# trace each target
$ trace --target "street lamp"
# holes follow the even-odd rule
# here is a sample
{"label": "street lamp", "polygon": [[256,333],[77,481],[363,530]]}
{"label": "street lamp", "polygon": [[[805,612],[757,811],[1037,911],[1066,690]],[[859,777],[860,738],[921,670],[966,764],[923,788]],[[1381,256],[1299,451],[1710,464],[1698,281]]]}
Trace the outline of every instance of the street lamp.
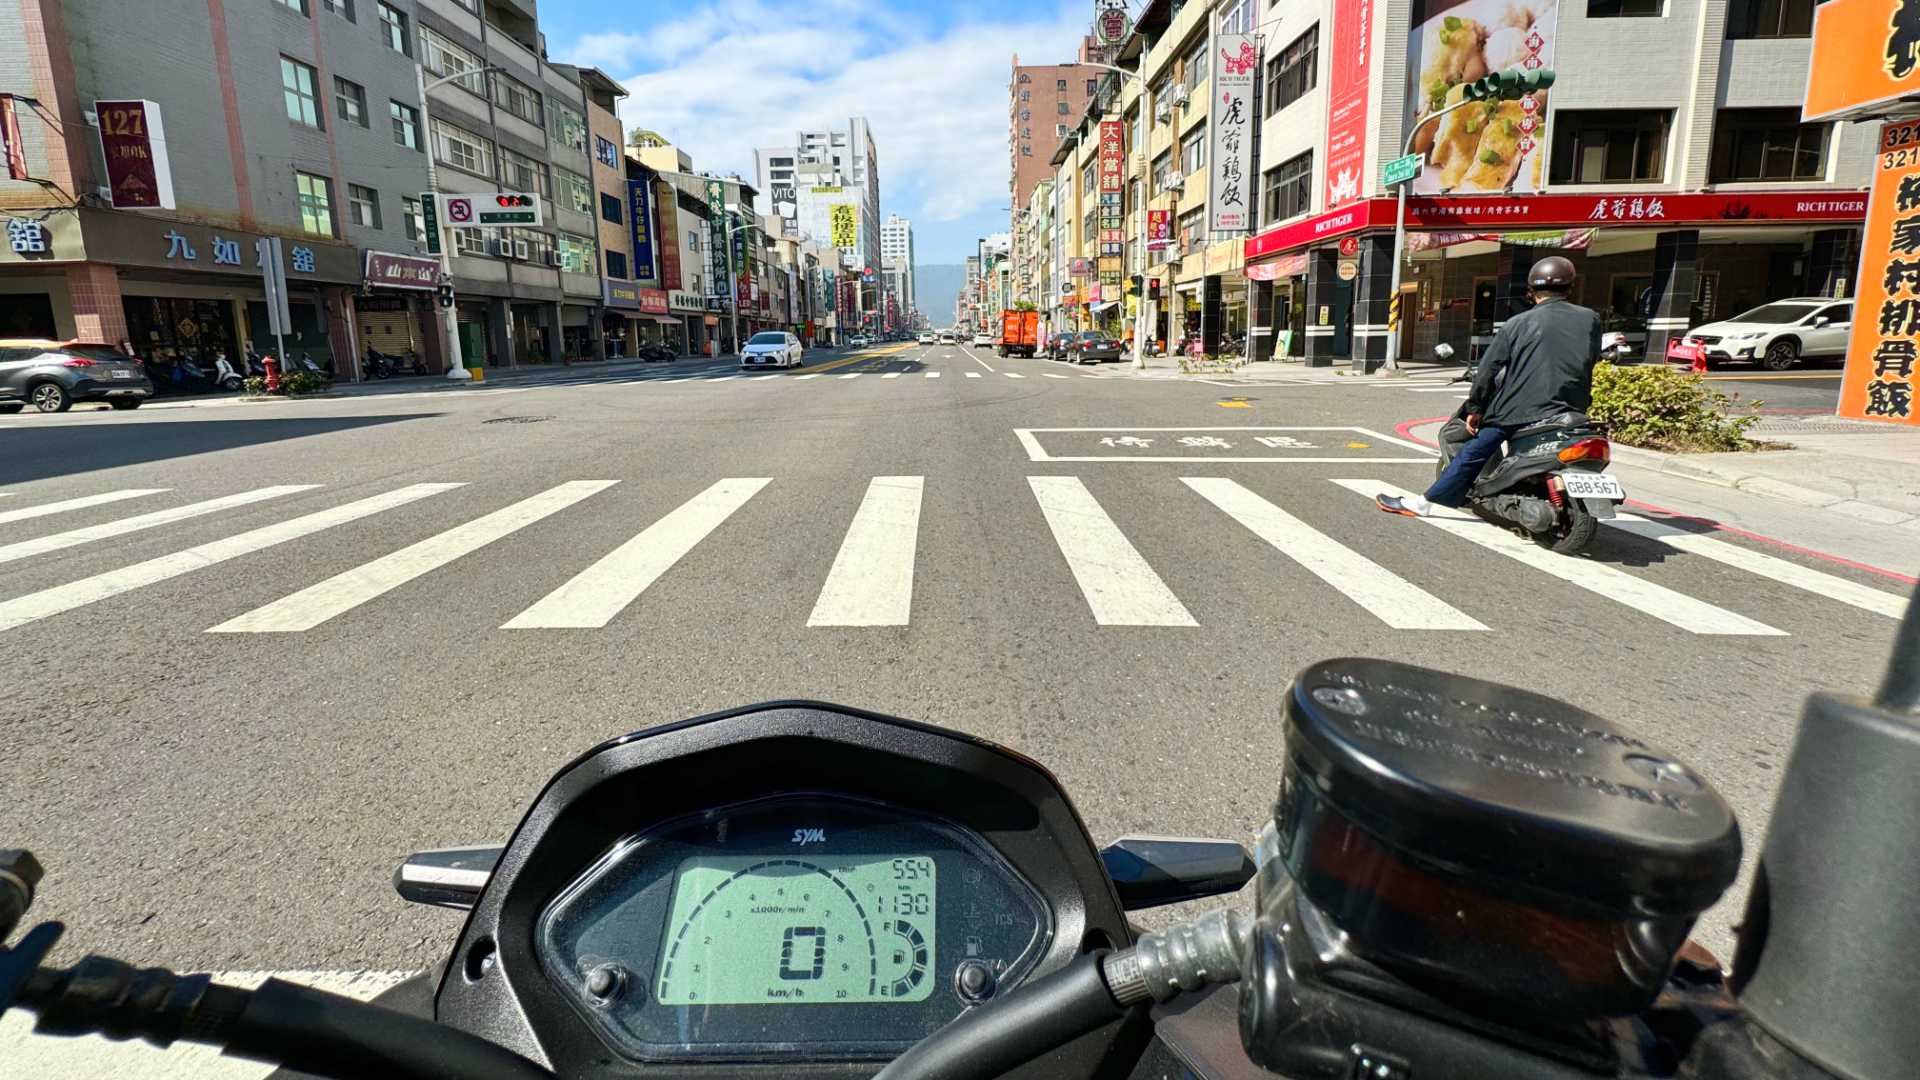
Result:
{"label": "street lamp", "polygon": [[[1143,282],[1147,263],[1148,232],[1146,202],[1150,193],[1147,161],[1148,137],[1148,116],[1147,87],[1144,74],[1146,53],[1143,49],[1135,72],[1112,65],[1088,61],[1081,61],[1068,66],[1085,66],[1112,72],[1135,81],[1139,89],[1137,104],[1139,114],[1136,151],[1140,155],[1142,170],[1139,204],[1136,208],[1140,215],[1139,256]],[[1145,369],[1145,351],[1147,300],[1144,290],[1137,303],[1133,365],[1137,369]]]}
{"label": "street lamp", "polygon": [[[429,196],[437,199],[438,191],[436,162],[428,91],[445,84],[477,75],[507,71],[502,66],[492,65],[425,80],[423,64],[415,63],[416,85],[421,104],[421,137],[426,141],[427,169]],[[472,376],[465,366],[458,331],[457,307],[449,302],[443,308],[445,331],[450,344],[451,363],[445,377],[454,381],[470,380]],[[442,281],[452,282],[448,227],[435,207],[436,231],[441,234],[434,238],[439,246],[439,268]]]}

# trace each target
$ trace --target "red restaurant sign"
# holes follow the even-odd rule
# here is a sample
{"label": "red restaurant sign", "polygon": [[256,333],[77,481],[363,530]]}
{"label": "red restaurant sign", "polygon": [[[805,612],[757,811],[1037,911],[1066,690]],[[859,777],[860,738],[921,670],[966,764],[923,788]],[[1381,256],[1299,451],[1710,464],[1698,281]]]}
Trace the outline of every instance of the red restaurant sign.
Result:
{"label": "red restaurant sign", "polygon": [[366,251],[364,276],[365,284],[387,287],[431,290],[436,287],[439,269],[437,261],[431,259],[371,251]]}
{"label": "red restaurant sign", "polygon": [[1325,205],[1338,208],[1361,198],[1364,182],[1366,142],[1368,133],[1372,24],[1375,0],[1334,0],[1328,95],[1328,113]]}
{"label": "red restaurant sign", "polygon": [[154,209],[174,209],[175,205],[165,139],[159,107],[155,102],[137,99],[116,101],[97,100],[95,107],[112,202],[115,208]]}
{"label": "red restaurant sign", "polygon": [[[1641,227],[1779,222],[1860,222],[1865,216],[1867,195],[1859,192],[1742,192],[1738,193],[1614,195],[1601,193],[1510,196],[1417,197],[1407,200],[1408,227],[1489,231],[1588,226]],[[1396,206],[1393,199],[1377,198],[1272,229],[1248,239],[1244,256],[1250,260],[1370,228],[1392,228]]]}
{"label": "red restaurant sign", "polygon": [[669,296],[666,290],[639,288],[638,293],[639,310],[644,313],[665,315],[669,309]]}

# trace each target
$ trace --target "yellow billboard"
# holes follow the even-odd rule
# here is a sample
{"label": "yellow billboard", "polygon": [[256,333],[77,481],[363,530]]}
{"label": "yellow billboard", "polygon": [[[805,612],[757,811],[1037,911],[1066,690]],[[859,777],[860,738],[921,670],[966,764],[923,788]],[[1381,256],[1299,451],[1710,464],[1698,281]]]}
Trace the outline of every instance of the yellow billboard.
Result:
{"label": "yellow billboard", "polygon": [[853,204],[835,204],[830,209],[830,243],[836,248],[852,248],[857,246],[858,239],[857,216]]}

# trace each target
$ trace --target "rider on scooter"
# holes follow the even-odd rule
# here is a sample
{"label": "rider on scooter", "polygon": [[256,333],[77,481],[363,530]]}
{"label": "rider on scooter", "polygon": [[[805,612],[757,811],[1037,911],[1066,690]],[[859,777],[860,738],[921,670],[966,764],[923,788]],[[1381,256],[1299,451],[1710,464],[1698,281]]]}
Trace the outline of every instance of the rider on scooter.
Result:
{"label": "rider on scooter", "polygon": [[1374,500],[1382,511],[1409,516],[1427,516],[1435,506],[1461,507],[1486,462],[1498,455],[1511,434],[1523,427],[1562,412],[1586,412],[1590,405],[1593,371],[1599,357],[1602,323],[1597,313],[1567,300],[1577,274],[1570,260],[1551,255],[1536,262],[1528,275],[1529,294],[1535,306],[1508,319],[1480,364],[1464,409],[1466,430],[1472,436],[1424,495],[1405,498],[1381,494]]}

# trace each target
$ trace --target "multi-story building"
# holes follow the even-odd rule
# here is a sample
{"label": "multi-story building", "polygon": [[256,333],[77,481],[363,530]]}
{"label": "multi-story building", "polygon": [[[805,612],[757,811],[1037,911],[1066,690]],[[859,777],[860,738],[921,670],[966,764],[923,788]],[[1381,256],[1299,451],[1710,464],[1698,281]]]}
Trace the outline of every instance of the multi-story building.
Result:
{"label": "multi-story building", "polygon": [[[628,95],[622,86],[597,68],[572,69],[584,90],[588,135],[592,150],[591,172],[597,239],[600,256],[602,314],[595,327],[566,327],[570,336],[588,328],[601,335],[606,356],[629,356],[640,341],[652,339],[638,324],[651,321],[650,314],[643,317],[641,289],[658,291],[656,260],[652,241],[651,200],[637,196],[627,183],[624,135],[618,113],[619,102]],[[636,256],[636,244],[643,248],[645,267]]]}
{"label": "multi-story building", "polygon": [[[1462,70],[1539,65],[1558,74],[1544,97],[1458,112],[1426,126],[1412,142],[1424,165],[1408,203],[1409,252],[1401,277],[1403,358],[1426,355],[1437,342],[1478,351],[1524,300],[1524,275],[1531,262],[1553,251],[1570,257],[1581,273],[1575,296],[1653,358],[1686,328],[1788,295],[1851,296],[1875,140],[1870,125],[1798,122],[1807,79],[1812,0],[1765,5],[1736,0],[1512,5],[1479,0],[1444,8],[1411,0],[1372,0],[1363,21],[1353,5],[1310,1],[1259,8],[1257,30],[1262,36],[1259,225],[1245,245],[1257,356],[1276,351],[1316,364],[1382,362],[1388,349],[1395,205],[1379,178],[1383,163],[1401,157],[1415,122],[1458,98]],[[1154,0],[1135,29],[1157,46],[1188,21],[1163,0]],[[1372,29],[1364,48],[1336,50],[1361,25]]]}
{"label": "multi-story building", "polygon": [[[1077,126],[1101,80],[1099,71],[1076,64],[1022,65],[1015,53],[1009,87],[1009,206],[1016,209],[1025,206],[1036,183],[1053,173],[1050,161],[1060,142]],[[1090,37],[1083,40],[1077,60],[1088,61],[1093,42]]]}
{"label": "multi-story building", "polygon": [[881,230],[881,265],[886,281],[888,294],[898,298],[900,309],[904,312],[918,311],[914,269],[915,254],[912,221],[890,213]]}
{"label": "multi-story building", "polygon": [[855,308],[868,323],[878,316],[879,270],[882,264],[879,177],[876,148],[865,117],[852,117],[846,131],[801,131],[792,146],[755,150],[760,212],[781,218],[785,231],[836,247],[842,252],[841,266],[876,278],[856,291]]}
{"label": "multi-story building", "polygon": [[[355,377],[364,344],[415,349],[430,366],[444,362],[430,302],[435,265],[418,257],[419,195],[428,185],[416,74],[415,4],[403,0],[259,4],[229,11],[131,0],[91,0],[83,5],[32,0],[0,9],[0,94],[12,96],[26,180],[0,176],[0,211],[9,242],[0,248],[0,333],[124,343],[150,362],[163,387],[190,365],[209,367],[220,353],[235,359],[248,346],[274,351],[256,241],[278,237],[290,293],[287,352],[304,353],[343,378]],[[121,163],[136,158],[145,168],[110,172],[103,148],[103,125]]]}
{"label": "multi-story building", "polygon": [[626,170],[629,181],[641,181],[651,187],[659,289],[666,293],[665,311],[642,311],[653,325],[644,338],[669,344],[687,356],[717,354],[725,278],[712,273],[710,211],[704,178],[694,175],[692,157],[651,131],[637,130],[630,134]]}
{"label": "multi-story building", "polygon": [[[464,0],[416,0],[417,55],[428,85],[429,127],[437,190],[446,193],[532,192],[542,200],[542,226],[500,229],[452,228],[458,323],[464,358],[485,357],[488,365],[515,365],[603,355],[604,338],[598,331],[604,291],[597,239],[597,195],[592,177],[586,99],[576,71],[546,62],[531,0],[471,5]],[[592,259],[579,258],[587,243],[595,248]]]}

